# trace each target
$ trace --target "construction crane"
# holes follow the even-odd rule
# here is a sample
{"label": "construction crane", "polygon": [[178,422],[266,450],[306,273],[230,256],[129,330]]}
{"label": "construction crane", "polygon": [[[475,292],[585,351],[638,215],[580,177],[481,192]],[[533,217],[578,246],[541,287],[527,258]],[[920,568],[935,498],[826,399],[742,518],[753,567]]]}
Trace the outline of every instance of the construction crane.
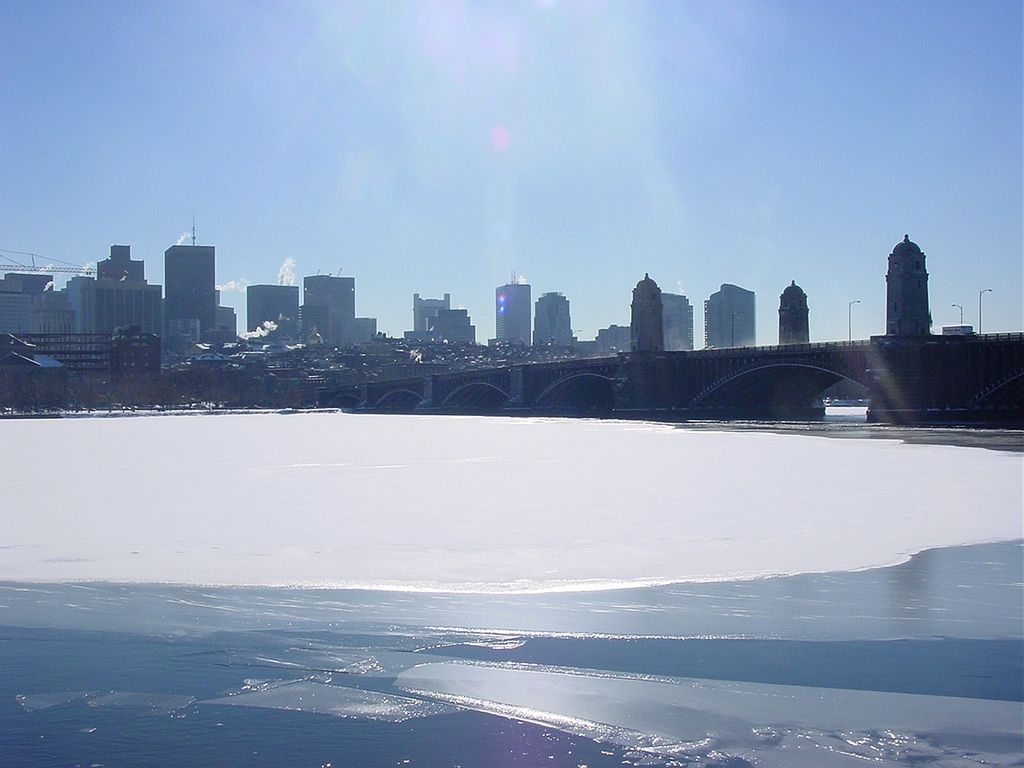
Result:
{"label": "construction crane", "polygon": [[[39,255],[34,253],[4,249],[0,249],[0,272],[58,273],[67,273],[85,275],[95,274],[96,269],[92,267],[74,265],[70,263],[52,259],[44,266],[36,266],[36,259]],[[20,263],[6,254],[10,254],[30,258],[31,264]]]}

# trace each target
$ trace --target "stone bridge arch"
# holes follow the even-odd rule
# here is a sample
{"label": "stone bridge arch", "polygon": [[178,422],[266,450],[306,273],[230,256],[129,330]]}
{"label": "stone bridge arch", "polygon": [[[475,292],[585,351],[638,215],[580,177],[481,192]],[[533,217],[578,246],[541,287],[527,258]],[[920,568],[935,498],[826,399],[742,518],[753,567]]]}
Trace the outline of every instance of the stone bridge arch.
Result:
{"label": "stone bridge arch", "polygon": [[402,412],[415,410],[423,400],[421,394],[413,390],[403,388],[391,390],[383,394],[375,403],[373,407],[378,410],[385,411],[395,411]]}
{"label": "stone bridge arch", "polygon": [[569,411],[576,413],[607,413],[614,410],[616,403],[616,379],[603,374],[587,371],[566,375],[556,380],[543,389],[531,405],[538,410]]}
{"label": "stone bridge arch", "polygon": [[498,386],[486,381],[469,381],[455,388],[447,395],[441,404],[442,409],[457,410],[471,412],[491,412],[499,410],[510,400],[510,394]]}
{"label": "stone bridge arch", "polygon": [[744,413],[752,417],[802,417],[822,414],[821,396],[828,388],[842,380],[849,380],[866,387],[869,383],[860,376],[854,377],[847,371],[839,371],[827,366],[812,362],[781,361],[777,362],[758,362],[722,376],[708,385],[690,400],[687,407],[693,411],[727,410]]}
{"label": "stone bridge arch", "polygon": [[973,399],[973,404],[977,407],[985,408],[1024,402],[1024,369],[1017,370],[991,381],[976,394]]}

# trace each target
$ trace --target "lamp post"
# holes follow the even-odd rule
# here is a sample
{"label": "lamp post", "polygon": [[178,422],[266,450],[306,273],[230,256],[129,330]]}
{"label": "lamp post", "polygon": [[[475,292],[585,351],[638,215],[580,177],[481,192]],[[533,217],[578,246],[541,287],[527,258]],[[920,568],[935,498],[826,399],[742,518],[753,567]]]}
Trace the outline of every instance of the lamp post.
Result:
{"label": "lamp post", "polygon": [[852,309],[853,305],[861,303],[861,300],[853,300],[848,302],[848,341],[852,342]]}
{"label": "lamp post", "polygon": [[962,305],[955,303],[954,302],[951,306],[959,309],[960,313],[960,324],[963,325],[964,321],[964,310]]}
{"label": "lamp post", "polygon": [[979,336],[982,332],[982,299],[984,294],[988,292],[992,292],[992,289],[983,289],[979,291],[978,302],[978,332]]}

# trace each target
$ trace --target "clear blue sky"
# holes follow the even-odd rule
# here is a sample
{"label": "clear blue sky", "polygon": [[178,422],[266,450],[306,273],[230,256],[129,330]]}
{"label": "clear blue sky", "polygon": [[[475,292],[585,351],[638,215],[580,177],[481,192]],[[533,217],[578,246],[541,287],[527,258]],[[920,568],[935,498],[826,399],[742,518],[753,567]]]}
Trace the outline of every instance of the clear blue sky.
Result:
{"label": "clear blue sky", "polygon": [[[934,325],[958,322],[957,302],[976,323],[978,290],[985,287],[985,331],[1020,331],[1022,292],[1021,2],[1013,2],[501,2],[9,2],[0,6],[0,246],[79,264],[104,258],[110,243],[130,243],[152,282],[163,283],[163,251],[196,221],[200,243],[216,245],[218,282],[274,283],[283,260],[294,258],[298,276],[340,270],[357,278],[357,311],[393,335],[411,327],[411,296],[452,294],[454,304],[468,307],[482,341],[494,333],[493,291],[515,268],[540,292],[566,293],[582,339],[611,323],[628,323],[631,287],[647,271],[667,291],[681,287],[694,303],[699,339],[704,299],[726,281],[757,292],[759,343],[776,343],[778,294],[793,279],[809,293],[812,340],[846,338],[848,301],[855,299],[854,335],[884,332],[885,257],[906,231],[927,253]],[[244,294],[227,290],[222,297],[244,317]]]}

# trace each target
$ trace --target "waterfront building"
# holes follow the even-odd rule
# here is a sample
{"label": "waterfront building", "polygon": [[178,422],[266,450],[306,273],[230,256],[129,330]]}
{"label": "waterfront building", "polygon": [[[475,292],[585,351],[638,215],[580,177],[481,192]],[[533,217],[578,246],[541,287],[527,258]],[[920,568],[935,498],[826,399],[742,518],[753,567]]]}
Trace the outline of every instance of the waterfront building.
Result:
{"label": "waterfront building", "polygon": [[571,346],[573,342],[570,311],[570,302],[563,294],[555,292],[549,292],[544,294],[536,301],[535,310],[533,341],[533,345],[552,344],[559,346]]}
{"label": "waterfront building", "polygon": [[664,347],[666,351],[680,351],[693,349],[693,307],[686,295],[661,292]]}
{"label": "waterfront building", "polygon": [[809,343],[809,313],[806,293],[791,280],[791,285],[785,288],[780,296],[779,317],[779,345]]}
{"label": "waterfront building", "polygon": [[111,245],[109,258],[98,262],[96,278],[77,276],[70,279],[64,290],[75,317],[75,332],[89,334],[111,334],[118,328],[137,325],[143,333],[162,335],[162,286],[148,284],[144,276],[144,261],[130,258],[130,245]]}
{"label": "waterfront building", "polygon": [[645,277],[634,286],[631,307],[631,351],[645,353],[664,351],[662,293],[656,283],[645,272]]}
{"label": "waterfront building", "polygon": [[909,236],[905,235],[903,240],[894,247],[888,259],[886,318],[886,335],[919,336],[931,334],[931,319],[928,297],[928,275],[925,265],[925,255],[917,244],[909,240]]}
{"label": "waterfront building", "polygon": [[705,326],[705,346],[709,348],[724,348],[744,346],[754,346],[756,342],[755,293],[731,284],[722,284],[719,291],[714,293],[705,302],[704,322]]}
{"label": "waterfront building", "polygon": [[[165,285],[164,316],[167,329],[166,343],[170,346],[178,346],[187,342],[197,332],[199,336],[216,328],[215,248],[211,246],[183,245],[173,245],[165,251]],[[175,334],[188,328],[188,334],[182,337]]]}
{"label": "waterfront building", "polygon": [[532,309],[530,284],[514,282],[495,288],[496,340],[516,342],[526,345],[531,344],[531,317]]}
{"label": "waterfront building", "polygon": [[299,320],[299,287],[294,285],[249,285],[246,290],[247,308],[247,331],[252,332],[260,328],[270,328],[265,324],[272,323],[279,337],[296,338],[298,334]]}

